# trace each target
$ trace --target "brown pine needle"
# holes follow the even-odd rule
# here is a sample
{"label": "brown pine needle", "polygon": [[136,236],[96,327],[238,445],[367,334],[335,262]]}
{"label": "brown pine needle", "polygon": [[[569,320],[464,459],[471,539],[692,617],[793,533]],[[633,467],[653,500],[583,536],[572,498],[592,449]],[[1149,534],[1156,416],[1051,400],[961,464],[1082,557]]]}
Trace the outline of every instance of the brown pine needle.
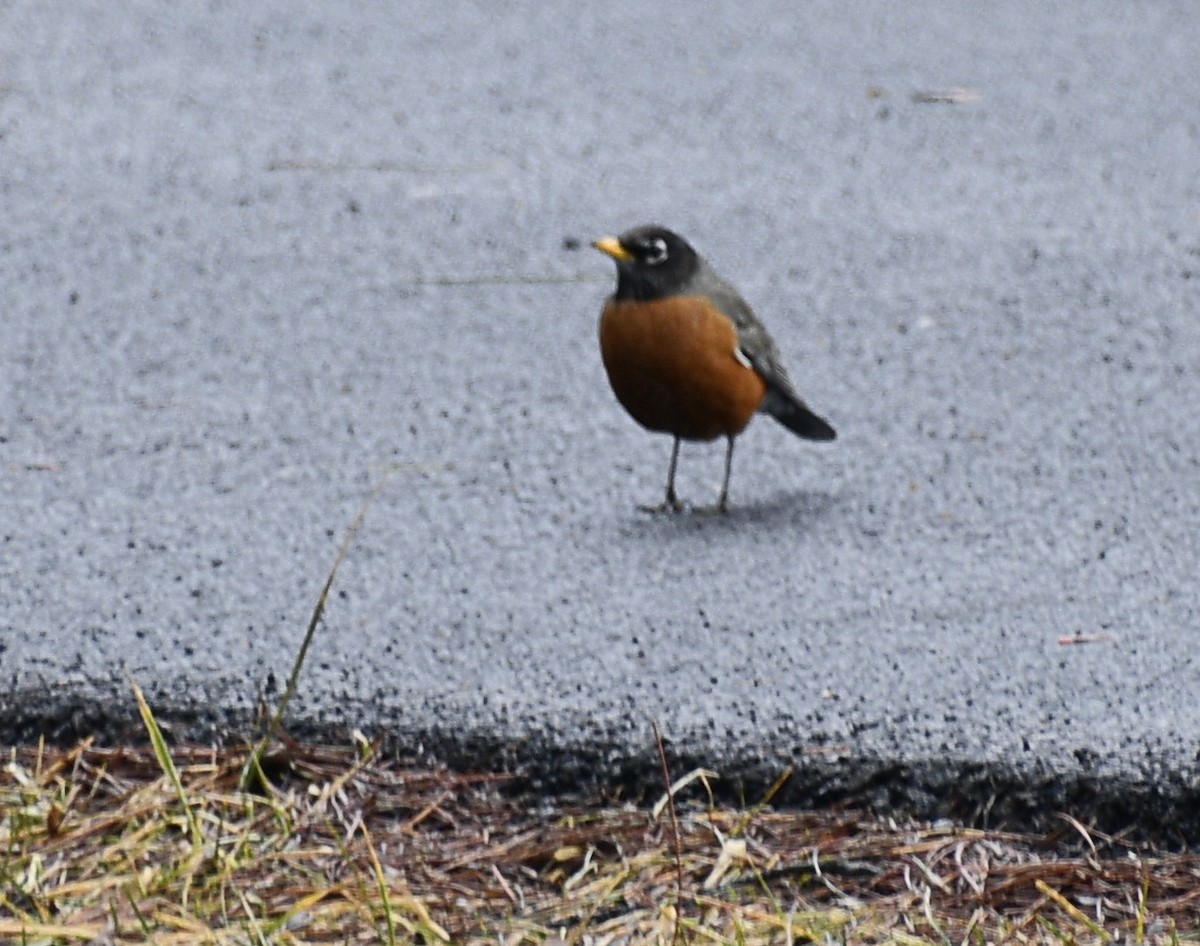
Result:
{"label": "brown pine needle", "polygon": [[344,748],[293,744],[276,790],[266,797],[237,788],[249,747],[170,746],[168,767],[152,747],[9,748],[0,775],[0,942],[369,943],[422,940],[428,943],[668,942],[675,932],[692,943],[996,943],[1129,942],[1155,946],[1200,943],[1200,853],[1169,853],[1089,829],[1090,846],[1072,831],[1059,839],[878,818],[857,811],[783,812],[760,803],[748,812],[723,806],[679,807],[666,827],[646,807],[555,805],[499,787],[507,778],[409,766],[369,755],[351,742]]}

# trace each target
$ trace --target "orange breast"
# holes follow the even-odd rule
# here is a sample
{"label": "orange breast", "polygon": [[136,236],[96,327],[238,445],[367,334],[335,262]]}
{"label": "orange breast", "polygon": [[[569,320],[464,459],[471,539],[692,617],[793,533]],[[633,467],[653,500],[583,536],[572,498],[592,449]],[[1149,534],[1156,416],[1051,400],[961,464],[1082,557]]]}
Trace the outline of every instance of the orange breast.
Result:
{"label": "orange breast", "polygon": [[732,436],[743,430],[763,400],[766,388],[760,376],[736,357],[736,326],[717,309],[698,296],[682,296],[651,302],[609,300],[600,319],[600,342],[603,361],[614,393],[626,410],[644,427],[692,440],[710,440],[723,435]]}

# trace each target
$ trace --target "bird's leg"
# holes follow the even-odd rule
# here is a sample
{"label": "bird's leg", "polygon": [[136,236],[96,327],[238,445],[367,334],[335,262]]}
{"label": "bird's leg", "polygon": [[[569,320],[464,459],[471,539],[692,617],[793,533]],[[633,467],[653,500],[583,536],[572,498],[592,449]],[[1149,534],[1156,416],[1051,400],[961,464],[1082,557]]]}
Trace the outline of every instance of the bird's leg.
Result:
{"label": "bird's leg", "polygon": [[724,479],[719,501],[717,509],[721,513],[727,513],[729,509],[728,493],[731,475],[733,453],[734,449],[734,436],[729,434],[725,460]]}
{"label": "bird's leg", "polygon": [[695,509],[696,513],[704,515],[721,515],[729,513],[730,509],[728,497],[731,474],[734,443],[734,436],[728,435],[723,484],[718,502],[715,506],[699,507]]}
{"label": "bird's leg", "polygon": [[677,497],[674,484],[681,439],[676,435],[674,442],[669,466],[666,496],[663,504],[656,506],[644,506],[640,507],[643,511],[657,513],[666,511],[681,512],[684,507]]}
{"label": "bird's leg", "polygon": [[683,507],[677,497],[675,489],[675,478],[681,441],[677,435],[674,441],[669,467],[666,500],[667,507],[674,511],[680,511]]}

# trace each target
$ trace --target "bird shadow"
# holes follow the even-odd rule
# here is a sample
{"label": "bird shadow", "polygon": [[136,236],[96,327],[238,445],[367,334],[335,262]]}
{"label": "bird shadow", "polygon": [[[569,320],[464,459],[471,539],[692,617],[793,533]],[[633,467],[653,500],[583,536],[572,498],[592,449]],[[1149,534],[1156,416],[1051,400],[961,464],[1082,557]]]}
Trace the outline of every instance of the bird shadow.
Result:
{"label": "bird shadow", "polygon": [[762,500],[731,504],[728,511],[723,512],[714,507],[686,505],[681,511],[650,511],[635,509],[627,526],[632,533],[682,536],[741,532],[748,529],[790,531],[803,530],[838,507],[841,496],[823,491],[798,490],[778,493]]}

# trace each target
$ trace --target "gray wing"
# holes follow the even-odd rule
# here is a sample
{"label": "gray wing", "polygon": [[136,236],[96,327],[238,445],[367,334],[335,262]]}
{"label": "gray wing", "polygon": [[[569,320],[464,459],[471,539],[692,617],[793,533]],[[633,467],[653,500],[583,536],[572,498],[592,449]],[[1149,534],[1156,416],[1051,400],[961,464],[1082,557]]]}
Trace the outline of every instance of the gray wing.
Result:
{"label": "gray wing", "polygon": [[776,388],[798,399],[776,344],[740,293],[716,274],[711,268],[704,263],[687,291],[709,296],[733,322],[737,330],[739,346],[742,353],[767,384],[769,389]]}
{"label": "gray wing", "polygon": [[834,428],[825,420],[811,411],[797,392],[782,361],[782,357],[774,341],[740,293],[722,279],[703,262],[687,291],[709,296],[736,326],[740,352],[765,382],[767,391],[760,410],[771,415],[800,436],[816,440],[832,440],[837,436]]}

